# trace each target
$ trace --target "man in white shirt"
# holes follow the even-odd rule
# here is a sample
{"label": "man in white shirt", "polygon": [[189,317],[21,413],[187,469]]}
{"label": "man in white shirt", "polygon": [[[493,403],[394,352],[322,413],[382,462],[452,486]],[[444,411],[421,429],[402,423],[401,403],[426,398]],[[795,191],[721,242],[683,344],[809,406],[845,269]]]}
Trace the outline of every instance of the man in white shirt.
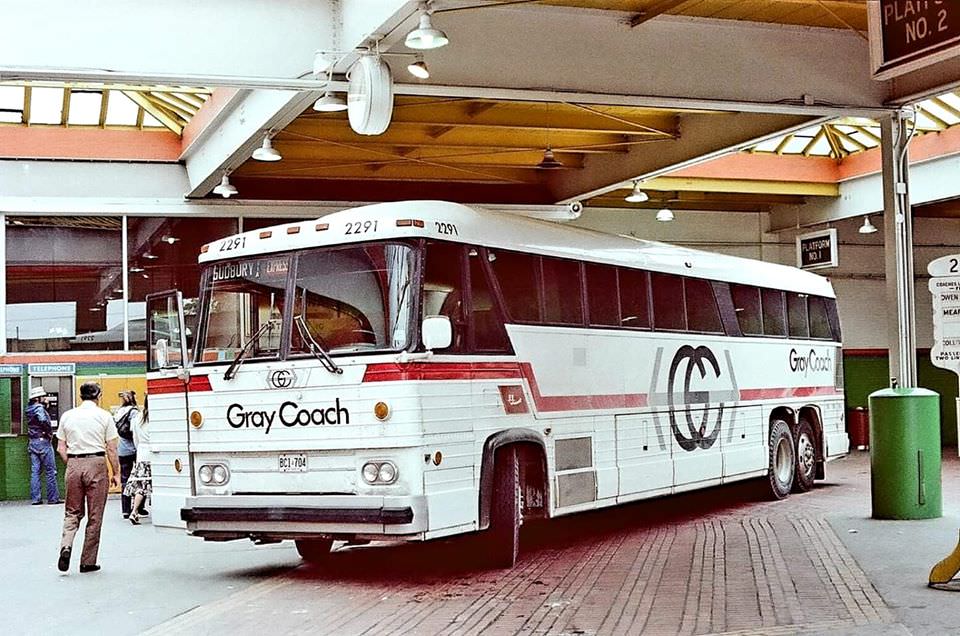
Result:
{"label": "man in white shirt", "polygon": [[[100,384],[90,381],[80,386],[81,405],[61,415],[57,433],[59,454],[67,465],[65,480],[67,493],[63,531],[58,563],[58,568],[62,573],[69,569],[73,541],[86,508],[88,515],[79,569],[80,573],[93,572],[100,569],[97,560],[104,507],[110,485],[120,486],[120,470],[117,451],[118,435],[112,415],[98,406],[101,390]],[[109,482],[104,455],[108,458],[114,471]]]}

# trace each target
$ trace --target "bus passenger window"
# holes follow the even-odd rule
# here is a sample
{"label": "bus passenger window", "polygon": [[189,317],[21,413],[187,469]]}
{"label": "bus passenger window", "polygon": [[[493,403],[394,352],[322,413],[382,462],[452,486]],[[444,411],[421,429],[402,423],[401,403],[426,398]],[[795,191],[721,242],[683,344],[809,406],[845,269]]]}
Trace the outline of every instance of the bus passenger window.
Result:
{"label": "bus passenger window", "polygon": [[626,328],[650,328],[648,289],[648,275],[644,271],[629,269],[618,269],[620,304],[621,325]]}
{"label": "bus passenger window", "polygon": [[674,330],[682,330],[686,329],[683,287],[683,279],[678,276],[666,274],[652,273],[651,282],[653,294],[654,322],[655,329]]}
{"label": "bus passenger window", "polygon": [[785,310],[784,305],[783,292],[769,289],[761,289],[761,299],[763,322],[763,333],[767,336],[776,336],[783,337],[787,335],[785,317]]}
{"label": "bus passenger window", "polygon": [[476,250],[470,250],[469,263],[471,298],[471,310],[474,332],[474,350],[481,352],[512,352],[507,336],[505,328],[495,305],[489,282],[480,257]]}
{"label": "bus passenger window", "polygon": [[687,317],[687,326],[690,331],[709,333],[723,333],[723,328],[715,295],[711,283],[707,280],[692,278],[685,278],[684,283]]}
{"label": "bus passenger window", "polygon": [[787,294],[787,300],[789,331],[791,337],[806,338],[810,335],[808,326],[807,303],[807,298],[806,294],[800,294],[791,292]]}
{"label": "bus passenger window", "polygon": [[540,318],[538,283],[539,258],[534,256],[503,251],[490,251],[489,255],[494,273],[504,297],[510,319],[521,322],[538,322]]}
{"label": "bus passenger window", "polygon": [[588,307],[588,321],[590,325],[599,326],[620,326],[619,299],[617,291],[617,269],[611,266],[592,263],[585,263],[586,272]]}
{"label": "bus passenger window", "polygon": [[759,289],[751,286],[733,284],[730,286],[737,319],[742,333],[746,335],[763,335]]}
{"label": "bus passenger window", "polygon": [[422,311],[421,319],[430,315],[441,315],[449,317],[453,331],[452,345],[444,351],[461,351],[464,345],[465,327],[462,286],[463,276],[462,258],[463,246],[438,242],[427,243],[426,251]]}
{"label": "bus passenger window", "polygon": [[810,338],[830,340],[833,338],[826,306],[827,299],[820,297],[812,296],[808,298],[809,321],[810,327]]}
{"label": "bus passenger window", "polygon": [[547,257],[542,257],[543,271],[544,322],[556,324],[583,325],[581,278],[580,273],[580,263]]}

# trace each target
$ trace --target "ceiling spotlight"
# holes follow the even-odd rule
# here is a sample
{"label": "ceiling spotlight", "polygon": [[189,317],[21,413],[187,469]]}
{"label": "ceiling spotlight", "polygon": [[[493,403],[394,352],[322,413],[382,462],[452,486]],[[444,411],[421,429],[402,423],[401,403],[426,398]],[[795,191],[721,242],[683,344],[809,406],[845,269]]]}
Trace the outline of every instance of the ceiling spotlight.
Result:
{"label": "ceiling spotlight", "polygon": [[556,169],[565,167],[563,163],[556,159],[555,154],[549,146],[545,149],[543,157],[536,167],[542,169]]}
{"label": "ceiling spotlight", "polygon": [[423,54],[418,54],[414,62],[413,62],[407,66],[407,70],[416,77],[422,79],[428,79],[430,76],[429,70],[423,58]]}
{"label": "ceiling spotlight", "polygon": [[260,161],[272,162],[281,160],[282,156],[277,150],[273,148],[269,135],[266,135],[263,140],[261,147],[254,150],[252,154],[252,159]]}
{"label": "ceiling spotlight", "polygon": [[642,203],[649,200],[648,194],[640,188],[641,182],[638,180],[634,182],[632,192],[625,197],[625,201],[632,203]]}
{"label": "ceiling spotlight", "polygon": [[132,273],[140,273],[145,271],[145,269],[139,266],[136,265],[129,268],[129,272]]}
{"label": "ceiling spotlight", "polygon": [[444,32],[433,27],[427,2],[421,2],[419,9],[419,26],[407,34],[405,44],[408,48],[422,50],[436,49],[444,46],[448,44],[449,40],[447,36]]}
{"label": "ceiling spotlight", "polygon": [[862,225],[858,230],[859,233],[864,234],[870,234],[875,233],[878,231],[877,227],[873,225],[871,221],[869,216],[865,216],[864,221]]}
{"label": "ceiling spotlight", "polygon": [[141,274],[142,278],[147,279],[151,278],[149,277],[151,276],[147,273],[145,272]]}
{"label": "ceiling spotlight", "polygon": [[98,312],[102,311],[102,308],[99,306],[93,306],[89,308],[89,311],[94,312]]}
{"label": "ceiling spotlight", "polygon": [[674,220],[674,213],[670,209],[664,208],[657,212],[656,216],[656,220],[660,222],[669,222]]}
{"label": "ceiling spotlight", "polygon": [[181,240],[177,237],[168,235],[166,235],[161,238],[162,241],[172,245]]}
{"label": "ceiling spotlight", "polygon": [[344,111],[348,108],[346,100],[341,96],[335,94],[330,91],[326,91],[322,97],[315,101],[313,106],[313,110],[321,112],[331,112]]}
{"label": "ceiling spotlight", "polygon": [[225,198],[238,194],[238,189],[230,183],[228,175],[224,174],[222,177],[220,184],[213,188],[213,194],[218,194]]}
{"label": "ceiling spotlight", "polygon": [[155,255],[148,251],[142,255],[142,258],[150,260],[154,260],[160,258],[156,255]]}

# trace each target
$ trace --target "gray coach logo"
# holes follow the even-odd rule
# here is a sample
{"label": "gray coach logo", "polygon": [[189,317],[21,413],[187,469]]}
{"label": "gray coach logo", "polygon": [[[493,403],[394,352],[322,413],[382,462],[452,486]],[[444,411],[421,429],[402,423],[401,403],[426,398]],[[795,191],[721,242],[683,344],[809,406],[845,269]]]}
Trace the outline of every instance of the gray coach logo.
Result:
{"label": "gray coach logo", "polygon": [[268,382],[271,387],[279,389],[285,389],[290,388],[294,385],[296,378],[295,373],[289,369],[279,369],[274,371],[269,375]]}

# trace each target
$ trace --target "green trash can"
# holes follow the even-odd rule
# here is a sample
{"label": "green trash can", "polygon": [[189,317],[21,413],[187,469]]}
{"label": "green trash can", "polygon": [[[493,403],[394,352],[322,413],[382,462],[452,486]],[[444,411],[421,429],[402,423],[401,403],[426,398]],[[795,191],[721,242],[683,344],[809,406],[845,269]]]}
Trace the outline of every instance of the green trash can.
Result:
{"label": "green trash can", "polygon": [[920,388],[895,388],[876,391],[869,396],[872,517],[878,519],[895,519],[904,520],[937,518],[942,516],[940,423],[939,395],[932,391]]}

